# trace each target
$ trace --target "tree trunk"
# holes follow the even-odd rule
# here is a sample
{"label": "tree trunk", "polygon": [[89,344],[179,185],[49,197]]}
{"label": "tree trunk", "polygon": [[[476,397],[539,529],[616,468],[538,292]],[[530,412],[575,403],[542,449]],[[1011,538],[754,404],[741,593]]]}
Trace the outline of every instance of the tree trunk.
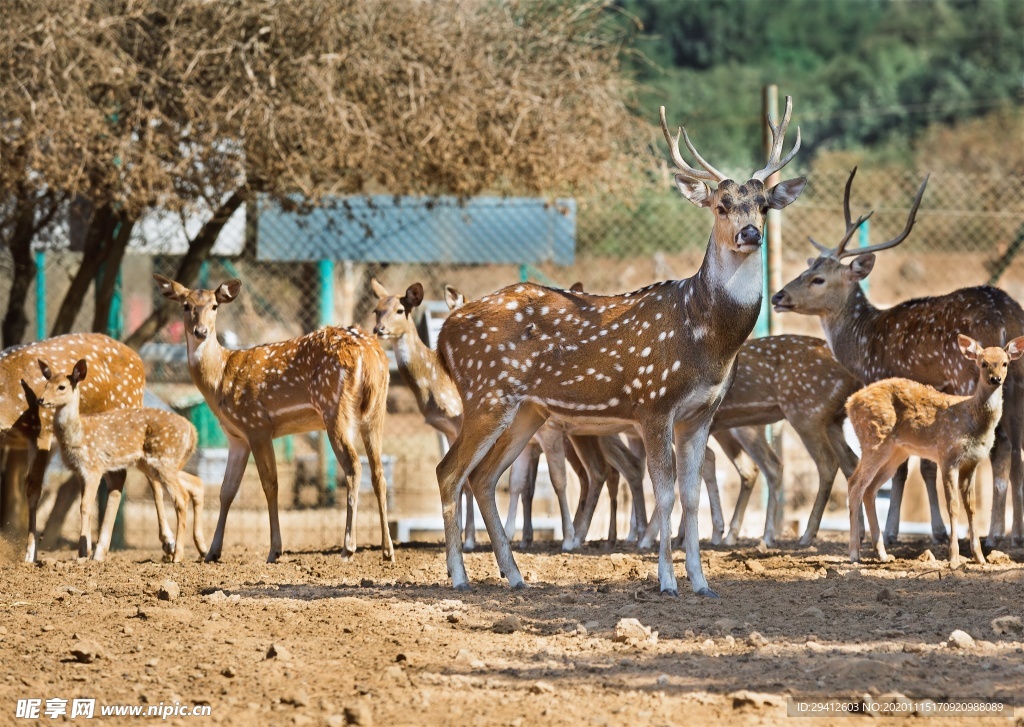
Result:
{"label": "tree trunk", "polygon": [[51,337],[70,332],[81,309],[86,293],[102,266],[109,249],[118,217],[108,203],[94,210],[85,238],[82,261],[63,300],[51,330]]}
{"label": "tree trunk", "polygon": [[94,317],[91,331],[109,333],[109,321],[112,303],[117,284],[118,274],[135,222],[134,220],[122,219],[104,261],[100,274],[95,281],[96,288]]}
{"label": "tree trunk", "polygon": [[[247,198],[243,189],[238,189],[229,198],[225,200],[190,243],[188,251],[182,259],[175,275],[175,280],[185,285],[191,285],[198,276],[202,263],[206,261],[227,221]],[[125,341],[128,346],[137,349],[150,340],[173,318],[178,309],[178,305],[161,297],[153,312]]]}
{"label": "tree trunk", "polygon": [[13,262],[13,277],[8,299],[8,306],[2,324],[2,347],[6,347],[19,343],[23,340],[28,324],[28,318],[25,311],[27,294],[34,280],[36,269],[31,247],[34,235],[35,199],[29,196],[19,196],[14,227],[7,243],[11,251]]}

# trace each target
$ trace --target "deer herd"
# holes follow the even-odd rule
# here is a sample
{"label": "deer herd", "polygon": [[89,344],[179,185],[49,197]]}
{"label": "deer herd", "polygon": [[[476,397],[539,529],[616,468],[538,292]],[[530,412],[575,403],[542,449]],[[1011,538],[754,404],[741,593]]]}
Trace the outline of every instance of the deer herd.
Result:
{"label": "deer herd", "polygon": [[[971,557],[986,562],[975,523],[975,472],[980,459],[991,457],[994,486],[988,548],[1005,536],[1006,492],[1011,491],[1013,544],[1024,542],[1024,363],[1024,309],[998,287],[973,287],[880,309],[870,303],[860,283],[872,272],[876,253],[901,244],[911,232],[928,180],[919,189],[901,234],[885,243],[846,249],[869,214],[851,219],[851,173],[844,194],[845,233],[834,248],[810,240],[821,254],[770,299],[776,311],[818,316],[826,338],[778,335],[749,340],[763,302],[763,231],[768,213],[796,202],[807,180],[771,181],[800,150],[800,131],[789,154],[782,154],[793,105],[788,97],[781,123],[769,122],[773,142],[766,166],[739,184],[702,159],[684,129],[672,135],[662,107],[660,123],[677,170],[674,184],[689,202],[712,213],[713,223],[704,258],[694,275],[619,294],[597,294],[520,282],[472,301],[446,286],[449,313],[433,350],[421,340],[414,320],[426,292],[415,282],[399,296],[372,279],[376,302],[373,335],[354,327],[327,327],[295,339],[238,350],[225,349],[217,339],[217,311],[242,292],[238,279],[204,291],[155,275],[158,293],[180,305],[190,376],[223,428],[229,447],[216,530],[208,549],[202,530],[203,483],[183,470],[198,441],[194,426],[180,415],[143,407],[144,367],[136,352],[100,334],[71,334],[5,350],[0,356],[0,443],[27,454],[28,562],[38,556],[36,515],[44,472],[55,449],[78,478],[82,494],[79,557],[105,558],[128,466],[139,468],[153,488],[160,538],[169,560],[184,560],[188,503],[192,503],[194,545],[208,562],[221,558],[228,513],[251,455],[268,503],[271,563],[282,554],[274,438],[297,433],[324,430],[343,472],[348,498],[343,558],[356,551],[355,527],[361,471],[356,432],[365,450],[380,519],[382,558],[394,561],[381,452],[390,371],[382,341],[391,341],[398,369],[426,422],[443,435],[449,447],[437,467],[448,572],[455,590],[470,587],[462,553],[475,547],[474,499],[501,573],[514,589],[526,586],[511,549],[520,499],[524,510],[522,545],[532,543],[532,501],[539,457],[545,455],[560,511],[564,550],[582,546],[606,484],[614,507],[621,477],[633,495],[628,541],[658,549],[661,592],[678,595],[672,548],[684,549],[687,580],[695,594],[716,597],[701,568],[697,522],[700,482],[706,482],[712,517],[712,543],[735,544],[758,470],[765,472],[769,492],[762,544],[774,545],[782,466],[766,437],[765,425],[789,421],[817,467],[818,490],[800,545],[813,542],[839,469],[849,481],[850,560],[859,561],[865,506],[871,544],[882,562],[897,535],[908,456],[921,456],[936,542],[948,539],[950,567],[960,564],[956,524],[961,502],[967,519]],[[740,494],[727,532],[722,513],[711,436],[740,472]],[[102,475],[109,483],[108,504],[94,551],[91,542],[93,505]],[[510,469],[511,510],[503,523],[495,500],[499,476]],[[883,532],[875,512],[876,493],[893,478],[890,512]],[[576,511],[570,509],[566,463],[577,473],[581,487]],[[948,537],[937,500],[940,472],[952,532]],[[861,445],[860,462],[842,433],[848,418]],[[648,518],[643,487],[645,468],[654,489],[654,508]],[[675,539],[671,521],[677,487],[683,514]],[[171,530],[164,511],[164,489],[173,503],[178,524]],[[680,137],[698,166],[689,166],[679,147]],[[609,541],[618,537],[613,509]]]}

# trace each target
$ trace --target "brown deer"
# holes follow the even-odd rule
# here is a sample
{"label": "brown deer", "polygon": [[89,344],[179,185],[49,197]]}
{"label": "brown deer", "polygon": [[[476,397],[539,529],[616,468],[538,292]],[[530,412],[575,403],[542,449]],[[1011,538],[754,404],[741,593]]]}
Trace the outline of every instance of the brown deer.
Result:
{"label": "brown deer", "polygon": [[[101,412],[142,407],[145,384],[145,368],[139,355],[126,345],[99,333],[77,333],[62,335],[41,341],[9,348],[0,353],[0,440],[4,447],[27,453],[26,485],[28,518],[28,538],[25,560],[34,563],[38,554],[37,512],[45,472],[51,457],[51,437],[41,436],[39,415],[36,403],[36,392],[41,391],[46,384],[36,363],[41,358],[50,361],[54,366],[70,369],[78,360],[85,359],[94,374],[81,388],[81,412],[87,415]],[[107,479],[110,486],[106,513],[110,513],[110,527],[102,527],[94,556],[101,560],[109,548],[114,516],[125,479],[125,472],[111,472]],[[160,536],[164,552],[169,555],[175,550],[175,540],[166,517],[162,495],[157,484],[151,481],[156,506]],[[79,557],[89,557],[88,543],[79,541]],[[17,487],[16,481],[7,481],[5,488]],[[8,502],[13,498],[13,493],[7,493]]]}
{"label": "brown deer", "polygon": [[181,304],[191,378],[220,422],[229,443],[228,463],[221,491],[221,504],[216,530],[206,560],[217,561],[221,556],[226,519],[252,452],[268,504],[271,544],[267,562],[274,562],[283,553],[278,513],[278,481],[273,439],[285,435],[325,429],[346,480],[348,507],[342,557],[350,558],[356,550],[355,524],[361,468],[354,440],[357,427],[364,443],[380,518],[383,560],[394,562],[394,551],[388,525],[386,487],[380,455],[389,375],[386,355],[377,340],[357,327],[326,327],[301,337],[242,350],[225,350],[215,336],[218,305],[232,302],[242,290],[240,280],[229,280],[213,290],[192,289],[155,274],[161,295]]}
{"label": "brown deer", "polygon": [[[958,345],[965,358],[974,362],[978,370],[974,393],[970,397],[944,394],[931,387],[908,379],[892,378],[873,383],[850,398],[847,407],[849,417],[862,447],[862,458],[849,483],[851,513],[858,512],[862,501],[866,508],[873,542],[880,560],[888,560],[874,507],[876,492],[912,454],[939,463],[953,536],[949,540],[949,566],[954,569],[961,563],[955,530],[958,511],[957,489],[967,517],[970,549],[976,563],[986,563],[975,527],[974,476],[978,462],[988,454],[994,443],[996,426],[1002,415],[1003,404],[1002,387],[1007,378],[1010,361],[1019,359],[1024,353],[1024,337],[1015,338],[1004,347],[983,347],[979,342],[965,335],[958,335]],[[851,518],[850,561],[859,562],[862,530],[857,518]]]}
{"label": "brown deer", "polygon": [[[893,377],[912,379],[949,394],[966,395],[972,393],[976,377],[955,344],[959,331],[979,341],[1004,342],[1024,334],[1024,309],[1005,292],[991,286],[966,287],[945,295],[912,299],[883,310],[871,305],[860,285],[874,267],[875,253],[901,244],[910,234],[928,179],[921,184],[902,232],[893,239],[864,248],[846,249],[855,231],[871,214],[851,221],[850,192],[856,169],[849,176],[844,195],[845,234],[834,249],[811,240],[821,255],[808,261],[810,267],[771,298],[776,311],[818,316],[835,358],[865,384]],[[994,490],[990,531],[986,543],[992,547],[1005,532],[1005,496],[1008,481],[1012,483],[1014,541],[1024,537],[1021,502],[1024,497],[1024,467],[1021,460],[1021,437],[1024,426],[1024,368],[1020,362],[1011,364],[1004,394],[1005,404],[991,455],[994,477]],[[933,537],[944,540],[945,532],[938,508],[934,465],[922,465],[932,507]],[[886,531],[890,540],[895,540],[898,529],[900,499],[907,469],[904,464],[895,480]],[[848,266],[841,261],[852,256],[853,260]]]}
{"label": "brown deer", "polygon": [[[180,562],[184,559],[187,505],[191,499],[193,506],[193,529],[195,545],[201,555],[207,554],[202,524],[202,482],[192,476],[183,483],[181,471],[194,451],[197,441],[196,428],[182,416],[155,408],[122,409],[85,415],[81,413],[82,390],[88,374],[87,359],[80,359],[68,375],[54,374],[45,360],[38,360],[40,370],[47,383],[38,399],[38,407],[52,411],[46,435],[54,435],[59,444],[64,462],[79,478],[81,485],[81,543],[85,542],[85,553],[89,550],[92,510],[101,478],[105,474],[135,466],[152,482],[158,482],[171,495],[178,520],[172,562]],[[100,543],[109,542],[121,491],[119,487],[111,489],[110,510],[101,527]],[[98,545],[95,560],[103,560],[104,548]]]}
{"label": "brown deer", "polygon": [[[789,180],[767,190],[763,181],[791,160],[800,143],[783,159],[781,153],[793,103],[788,99],[782,123],[772,126],[774,141],[767,166],[740,186],[700,158],[683,130],[672,139],[662,108],[662,126],[677,166],[676,187],[694,204],[714,211],[715,223],[701,269],[690,279],[657,283],[630,293],[603,296],[554,289],[532,284],[513,285],[464,306],[446,320],[439,337],[440,360],[455,382],[464,403],[463,428],[437,469],[445,522],[448,569],[456,590],[469,587],[455,522],[456,494],[468,477],[479,504],[500,570],[514,588],[525,587],[495,507],[495,488],[499,474],[509,466],[549,416],[566,423],[639,424],[660,514],[659,578],[662,592],[678,595],[671,550],[670,522],[677,465],[682,474],[686,518],[686,568],[693,591],[713,597],[700,563],[696,518],[699,477],[712,417],[730,385],[736,353],[754,326],[762,297],[761,231],[768,209],[781,209],[794,201],[806,183],[803,179]],[[703,169],[690,168],[679,151],[680,134]],[[704,181],[719,183],[714,191]]]}

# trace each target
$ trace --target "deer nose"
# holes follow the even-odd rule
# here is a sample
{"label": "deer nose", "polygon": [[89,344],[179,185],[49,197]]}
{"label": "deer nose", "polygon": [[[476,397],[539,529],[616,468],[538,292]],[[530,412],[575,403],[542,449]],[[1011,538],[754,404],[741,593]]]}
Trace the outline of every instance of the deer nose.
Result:
{"label": "deer nose", "polygon": [[761,233],[754,225],[747,225],[739,231],[737,238],[738,242],[742,245],[759,245],[761,241]]}
{"label": "deer nose", "polygon": [[196,326],[193,330],[194,337],[199,340],[204,340],[208,337],[209,333],[208,329],[206,327]]}
{"label": "deer nose", "polygon": [[785,291],[780,291],[772,296],[771,301],[772,305],[777,305],[785,303],[787,299],[788,295]]}
{"label": "deer nose", "polygon": [[380,335],[384,333],[385,333],[385,329],[381,326],[380,325],[376,325],[373,329],[374,336],[375,335]]}
{"label": "deer nose", "polygon": [[990,375],[989,380],[990,384],[997,386],[1002,385],[1003,381],[1001,377],[994,375]]}

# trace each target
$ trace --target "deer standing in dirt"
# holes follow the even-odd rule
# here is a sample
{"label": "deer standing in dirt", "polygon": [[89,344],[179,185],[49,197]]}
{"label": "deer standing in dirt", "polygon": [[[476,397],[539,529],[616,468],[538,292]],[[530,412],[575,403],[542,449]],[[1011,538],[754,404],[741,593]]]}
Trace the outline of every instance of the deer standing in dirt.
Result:
{"label": "deer standing in dirt", "polygon": [[[1007,378],[1010,361],[1024,356],[1024,337],[1015,338],[1004,347],[984,347],[977,341],[965,335],[958,335],[958,345],[965,358],[975,363],[978,371],[974,393],[969,397],[944,394],[929,386],[907,379],[893,378],[874,383],[851,397],[847,405],[848,415],[862,447],[861,460],[851,479],[849,500],[851,513],[858,512],[862,501],[866,507],[873,541],[880,561],[888,560],[874,507],[876,492],[912,454],[939,463],[951,527],[954,532],[958,515],[958,495],[966,513],[971,554],[977,563],[986,563],[975,527],[974,477],[978,462],[989,454],[994,442],[996,426],[1002,415],[1003,403],[1002,385]],[[851,518],[850,557],[853,562],[859,561],[862,530],[857,518]],[[954,534],[949,540],[949,566],[955,569],[960,563],[958,540]]]}
{"label": "deer standing in dirt", "polygon": [[[105,474],[135,466],[152,482],[158,482],[173,498],[177,519],[172,562],[181,562],[184,558],[187,511],[189,500],[193,502],[193,530],[195,545],[201,555],[205,555],[206,547],[202,524],[203,483],[193,476],[182,482],[182,470],[195,449],[197,438],[195,427],[182,416],[155,408],[124,409],[85,415],[81,413],[82,386],[88,375],[87,360],[80,359],[69,374],[55,374],[44,360],[38,360],[40,370],[47,383],[37,400],[40,409],[53,411],[48,435],[52,434],[60,445],[62,459],[81,482],[81,538],[85,553],[89,552],[92,512],[101,478]],[[101,527],[100,542],[109,542],[121,488],[111,489],[110,510]],[[96,560],[102,560],[102,549],[98,546]]]}
{"label": "deer standing in dirt", "polygon": [[[772,124],[773,144],[767,166],[740,186],[702,159],[681,129],[673,140],[662,110],[662,127],[680,173],[674,178],[679,191],[695,205],[714,211],[715,223],[701,269],[690,279],[659,283],[622,295],[591,295],[527,284],[514,285],[467,304],[447,318],[439,337],[440,360],[455,382],[463,401],[463,429],[437,468],[445,523],[448,569],[455,589],[468,588],[455,514],[457,493],[468,478],[481,509],[500,571],[515,589],[525,586],[494,504],[496,481],[550,416],[567,423],[639,424],[660,514],[659,580],[662,592],[678,595],[671,550],[670,523],[677,467],[681,470],[686,511],[686,569],[693,592],[714,597],[701,568],[696,522],[700,472],[712,418],[731,381],[735,356],[757,320],[762,295],[761,230],[769,209],[781,209],[794,201],[806,183],[803,179],[789,180],[767,190],[763,181],[791,160],[800,143],[784,158],[780,155],[793,104],[787,97],[786,114],[778,126]],[[690,168],[678,150],[680,134],[702,169]],[[714,191],[704,181],[719,183]]]}
{"label": "deer standing in dirt", "polygon": [[[896,247],[910,235],[927,182],[927,177],[919,188],[903,231],[891,240],[862,248],[846,249],[855,231],[871,214],[851,221],[850,192],[856,169],[849,176],[844,195],[845,235],[834,249],[811,240],[821,255],[808,261],[810,267],[771,298],[776,311],[818,316],[835,358],[865,384],[893,377],[912,379],[949,394],[970,395],[975,383],[974,372],[956,346],[956,334],[962,333],[980,341],[1003,343],[1024,334],[1024,309],[1005,292],[991,286],[966,287],[945,295],[908,300],[885,310],[873,306],[859,284],[873,269],[876,252]],[[1011,363],[1003,394],[1004,405],[991,455],[994,484],[991,524],[987,544],[993,547],[1005,531],[1005,498],[1008,480],[1012,487],[1014,542],[1024,538],[1022,506],[1024,499],[1024,465],[1021,460],[1021,439],[1024,428],[1024,365]],[[939,510],[934,466],[921,461],[931,506],[933,538],[944,541],[946,533]],[[900,500],[907,471],[904,464],[895,478],[885,536],[892,543],[898,534]],[[854,257],[848,266],[841,261]]]}
{"label": "deer standing in dirt", "polygon": [[242,350],[223,349],[216,335],[217,308],[234,300],[242,289],[240,280],[229,280],[213,290],[192,289],[155,274],[161,295],[181,304],[191,378],[220,422],[229,443],[228,461],[220,496],[221,504],[215,534],[206,558],[207,562],[220,560],[227,516],[252,452],[268,504],[271,544],[267,562],[275,562],[283,551],[278,512],[278,481],[273,439],[284,435],[325,430],[346,479],[348,509],[342,556],[349,559],[356,550],[355,528],[361,467],[354,439],[357,428],[364,443],[380,518],[383,560],[394,562],[394,551],[388,525],[386,483],[380,458],[389,374],[386,355],[377,340],[357,327],[326,327],[305,336]]}
{"label": "deer standing in dirt", "polygon": [[[36,394],[46,385],[36,361],[41,358],[62,369],[70,369],[78,360],[85,359],[93,374],[81,388],[80,411],[85,414],[142,407],[145,386],[145,368],[139,355],[126,345],[99,333],[77,333],[58,336],[41,341],[9,348],[0,353],[0,440],[4,447],[26,455],[24,460],[28,519],[28,535],[25,562],[35,562],[38,552],[37,511],[46,469],[51,457],[51,437],[41,435],[39,414],[36,404]],[[102,526],[94,557],[101,561],[109,549],[114,516],[125,479],[125,472],[112,472],[107,477],[109,488],[106,512],[110,520],[110,527]],[[169,555],[175,551],[175,540],[166,517],[162,495],[156,482],[150,481],[154,496],[161,542],[165,553]],[[79,541],[79,557],[89,557],[88,544]],[[20,477],[12,476],[5,483],[5,488],[17,488]],[[9,503],[14,499],[14,493],[7,492],[4,499]]]}

